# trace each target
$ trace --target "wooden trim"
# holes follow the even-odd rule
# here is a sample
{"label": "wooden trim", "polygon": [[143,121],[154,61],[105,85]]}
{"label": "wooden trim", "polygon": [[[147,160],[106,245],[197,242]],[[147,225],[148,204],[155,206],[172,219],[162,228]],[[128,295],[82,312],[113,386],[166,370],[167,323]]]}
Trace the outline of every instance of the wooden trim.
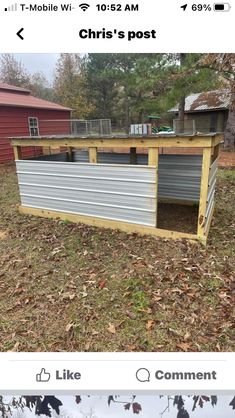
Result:
{"label": "wooden trim", "polygon": [[213,153],[212,162],[214,162],[219,156],[220,148],[220,144],[217,144],[213,149]]}
{"label": "wooden trim", "polygon": [[198,236],[203,237],[205,236],[205,232],[204,228],[205,224],[205,218],[207,203],[207,199],[209,180],[209,176],[211,161],[212,149],[204,149],[203,152],[202,166],[201,177],[200,200],[199,204],[198,221]]}
{"label": "wooden trim", "polygon": [[130,164],[136,165],[137,163],[137,156],[136,149],[135,147],[131,147],[130,150]]}
{"label": "wooden trim", "polygon": [[25,138],[12,138],[11,142],[13,146],[44,146],[61,147],[88,148],[92,147],[109,148],[135,148],[139,147],[148,148],[157,148],[161,147],[168,148],[179,148],[183,147],[190,148],[209,148],[213,145],[211,140],[215,138],[211,136],[192,136],[158,137],[154,137],[138,137],[134,138],[132,137],[120,138],[116,137],[110,138],[69,138],[45,137],[37,139]]}
{"label": "wooden trim", "polygon": [[174,231],[160,229],[152,227],[143,226],[119,221],[110,220],[75,214],[54,211],[21,206],[19,208],[20,213],[29,215],[38,216],[46,218],[60,219],[66,221],[70,221],[76,223],[83,223],[89,225],[98,227],[116,229],[121,230],[128,233],[138,233],[142,235],[151,235],[157,237],[170,238],[175,239],[179,239],[184,238],[192,240],[201,240],[197,235]]}
{"label": "wooden trim", "polygon": [[89,150],[89,162],[94,164],[94,163],[96,164],[98,160],[97,159],[97,148],[95,147],[90,147]]}
{"label": "wooden trim", "polygon": [[215,135],[212,139],[212,146],[214,147],[224,142],[224,134],[219,134]]}
{"label": "wooden trim", "polygon": [[14,152],[14,156],[15,160],[20,160],[22,157],[21,147],[19,146],[14,146],[13,148]]}

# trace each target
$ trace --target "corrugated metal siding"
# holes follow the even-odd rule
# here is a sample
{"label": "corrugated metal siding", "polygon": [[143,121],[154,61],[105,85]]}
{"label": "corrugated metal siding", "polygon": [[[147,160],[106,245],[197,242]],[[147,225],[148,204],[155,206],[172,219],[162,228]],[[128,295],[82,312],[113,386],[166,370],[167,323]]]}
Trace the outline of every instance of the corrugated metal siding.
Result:
{"label": "corrugated metal siding", "polygon": [[[173,199],[198,203],[200,198],[200,187],[201,175],[202,155],[179,155],[159,155],[159,176],[158,193],[159,199]],[[117,153],[106,153],[98,153],[98,163],[104,163],[129,164],[130,160],[129,154]],[[76,150],[74,153],[74,161],[87,162],[89,161],[88,151]],[[137,164],[147,165],[148,161],[148,156],[145,154],[137,154]]]}
{"label": "corrugated metal siding", "polygon": [[159,181],[158,190],[159,198],[175,199],[181,201],[188,201],[198,203],[200,198],[200,188],[201,174],[202,156],[200,155],[159,155]]}
{"label": "corrugated metal siding", "polygon": [[30,160],[43,161],[59,161],[64,162],[68,161],[68,156],[67,152],[60,152],[62,153],[53,154],[43,155],[30,158]]}
{"label": "corrugated metal siding", "polygon": [[[222,90],[217,90],[199,93],[193,94],[186,97],[185,104],[185,112],[199,111],[203,111],[222,109],[228,109],[230,104],[231,98],[231,91],[226,89],[220,89]],[[179,105],[175,106],[168,112],[178,112]]]}
{"label": "corrugated metal siding", "polygon": [[207,229],[208,225],[213,208],[215,199],[216,179],[217,172],[218,168],[218,157],[213,163],[210,168],[209,179],[209,185],[207,197],[207,205],[205,219],[205,232]]}
{"label": "corrugated metal siding", "polygon": [[156,176],[155,169],[150,167],[105,165],[90,164],[32,161],[17,161],[17,171],[22,205],[55,211],[59,211],[122,221],[144,225],[156,226],[156,200],[155,196],[156,182],[155,184]]}

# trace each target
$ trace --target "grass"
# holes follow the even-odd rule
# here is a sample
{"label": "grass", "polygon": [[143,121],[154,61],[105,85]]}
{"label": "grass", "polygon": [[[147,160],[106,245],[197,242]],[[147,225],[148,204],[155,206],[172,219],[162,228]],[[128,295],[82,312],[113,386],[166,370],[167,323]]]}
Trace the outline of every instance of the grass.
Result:
{"label": "grass", "polygon": [[227,170],[220,171],[215,216],[212,224],[207,247],[181,240],[177,241],[140,236],[136,234],[127,235],[122,232],[95,228],[84,225],[20,215],[17,210],[18,200],[18,190],[14,168],[10,166],[0,167],[0,334],[0,350],[37,351],[226,351],[234,351],[234,339],[232,333],[232,290],[234,275],[234,210],[235,172]]}

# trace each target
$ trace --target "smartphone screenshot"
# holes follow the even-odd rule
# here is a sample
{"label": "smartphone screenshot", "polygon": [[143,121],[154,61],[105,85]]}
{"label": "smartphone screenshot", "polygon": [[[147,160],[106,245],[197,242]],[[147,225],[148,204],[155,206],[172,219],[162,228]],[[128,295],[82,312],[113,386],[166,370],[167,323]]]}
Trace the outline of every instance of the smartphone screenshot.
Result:
{"label": "smartphone screenshot", "polygon": [[2,0],[0,6],[0,418],[58,417],[119,418],[138,414],[142,418],[233,418],[235,409],[234,386],[234,277],[235,91],[234,0],[226,2],[183,0],[116,0],[60,1]]}

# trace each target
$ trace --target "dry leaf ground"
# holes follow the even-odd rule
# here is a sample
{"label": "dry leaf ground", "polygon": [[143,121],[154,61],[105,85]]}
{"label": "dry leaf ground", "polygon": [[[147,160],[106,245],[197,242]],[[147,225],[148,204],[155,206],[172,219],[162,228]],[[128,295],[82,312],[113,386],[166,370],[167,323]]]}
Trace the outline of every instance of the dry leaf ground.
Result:
{"label": "dry leaf ground", "polygon": [[220,171],[215,215],[207,248],[184,241],[165,240],[126,234],[122,232],[21,215],[17,212],[18,192],[15,172],[12,166],[1,166],[0,171],[0,227],[5,239],[0,239],[0,350],[37,351],[75,351],[219,351],[231,351],[235,349],[232,334],[232,294],[234,263],[234,235],[235,171]]}

